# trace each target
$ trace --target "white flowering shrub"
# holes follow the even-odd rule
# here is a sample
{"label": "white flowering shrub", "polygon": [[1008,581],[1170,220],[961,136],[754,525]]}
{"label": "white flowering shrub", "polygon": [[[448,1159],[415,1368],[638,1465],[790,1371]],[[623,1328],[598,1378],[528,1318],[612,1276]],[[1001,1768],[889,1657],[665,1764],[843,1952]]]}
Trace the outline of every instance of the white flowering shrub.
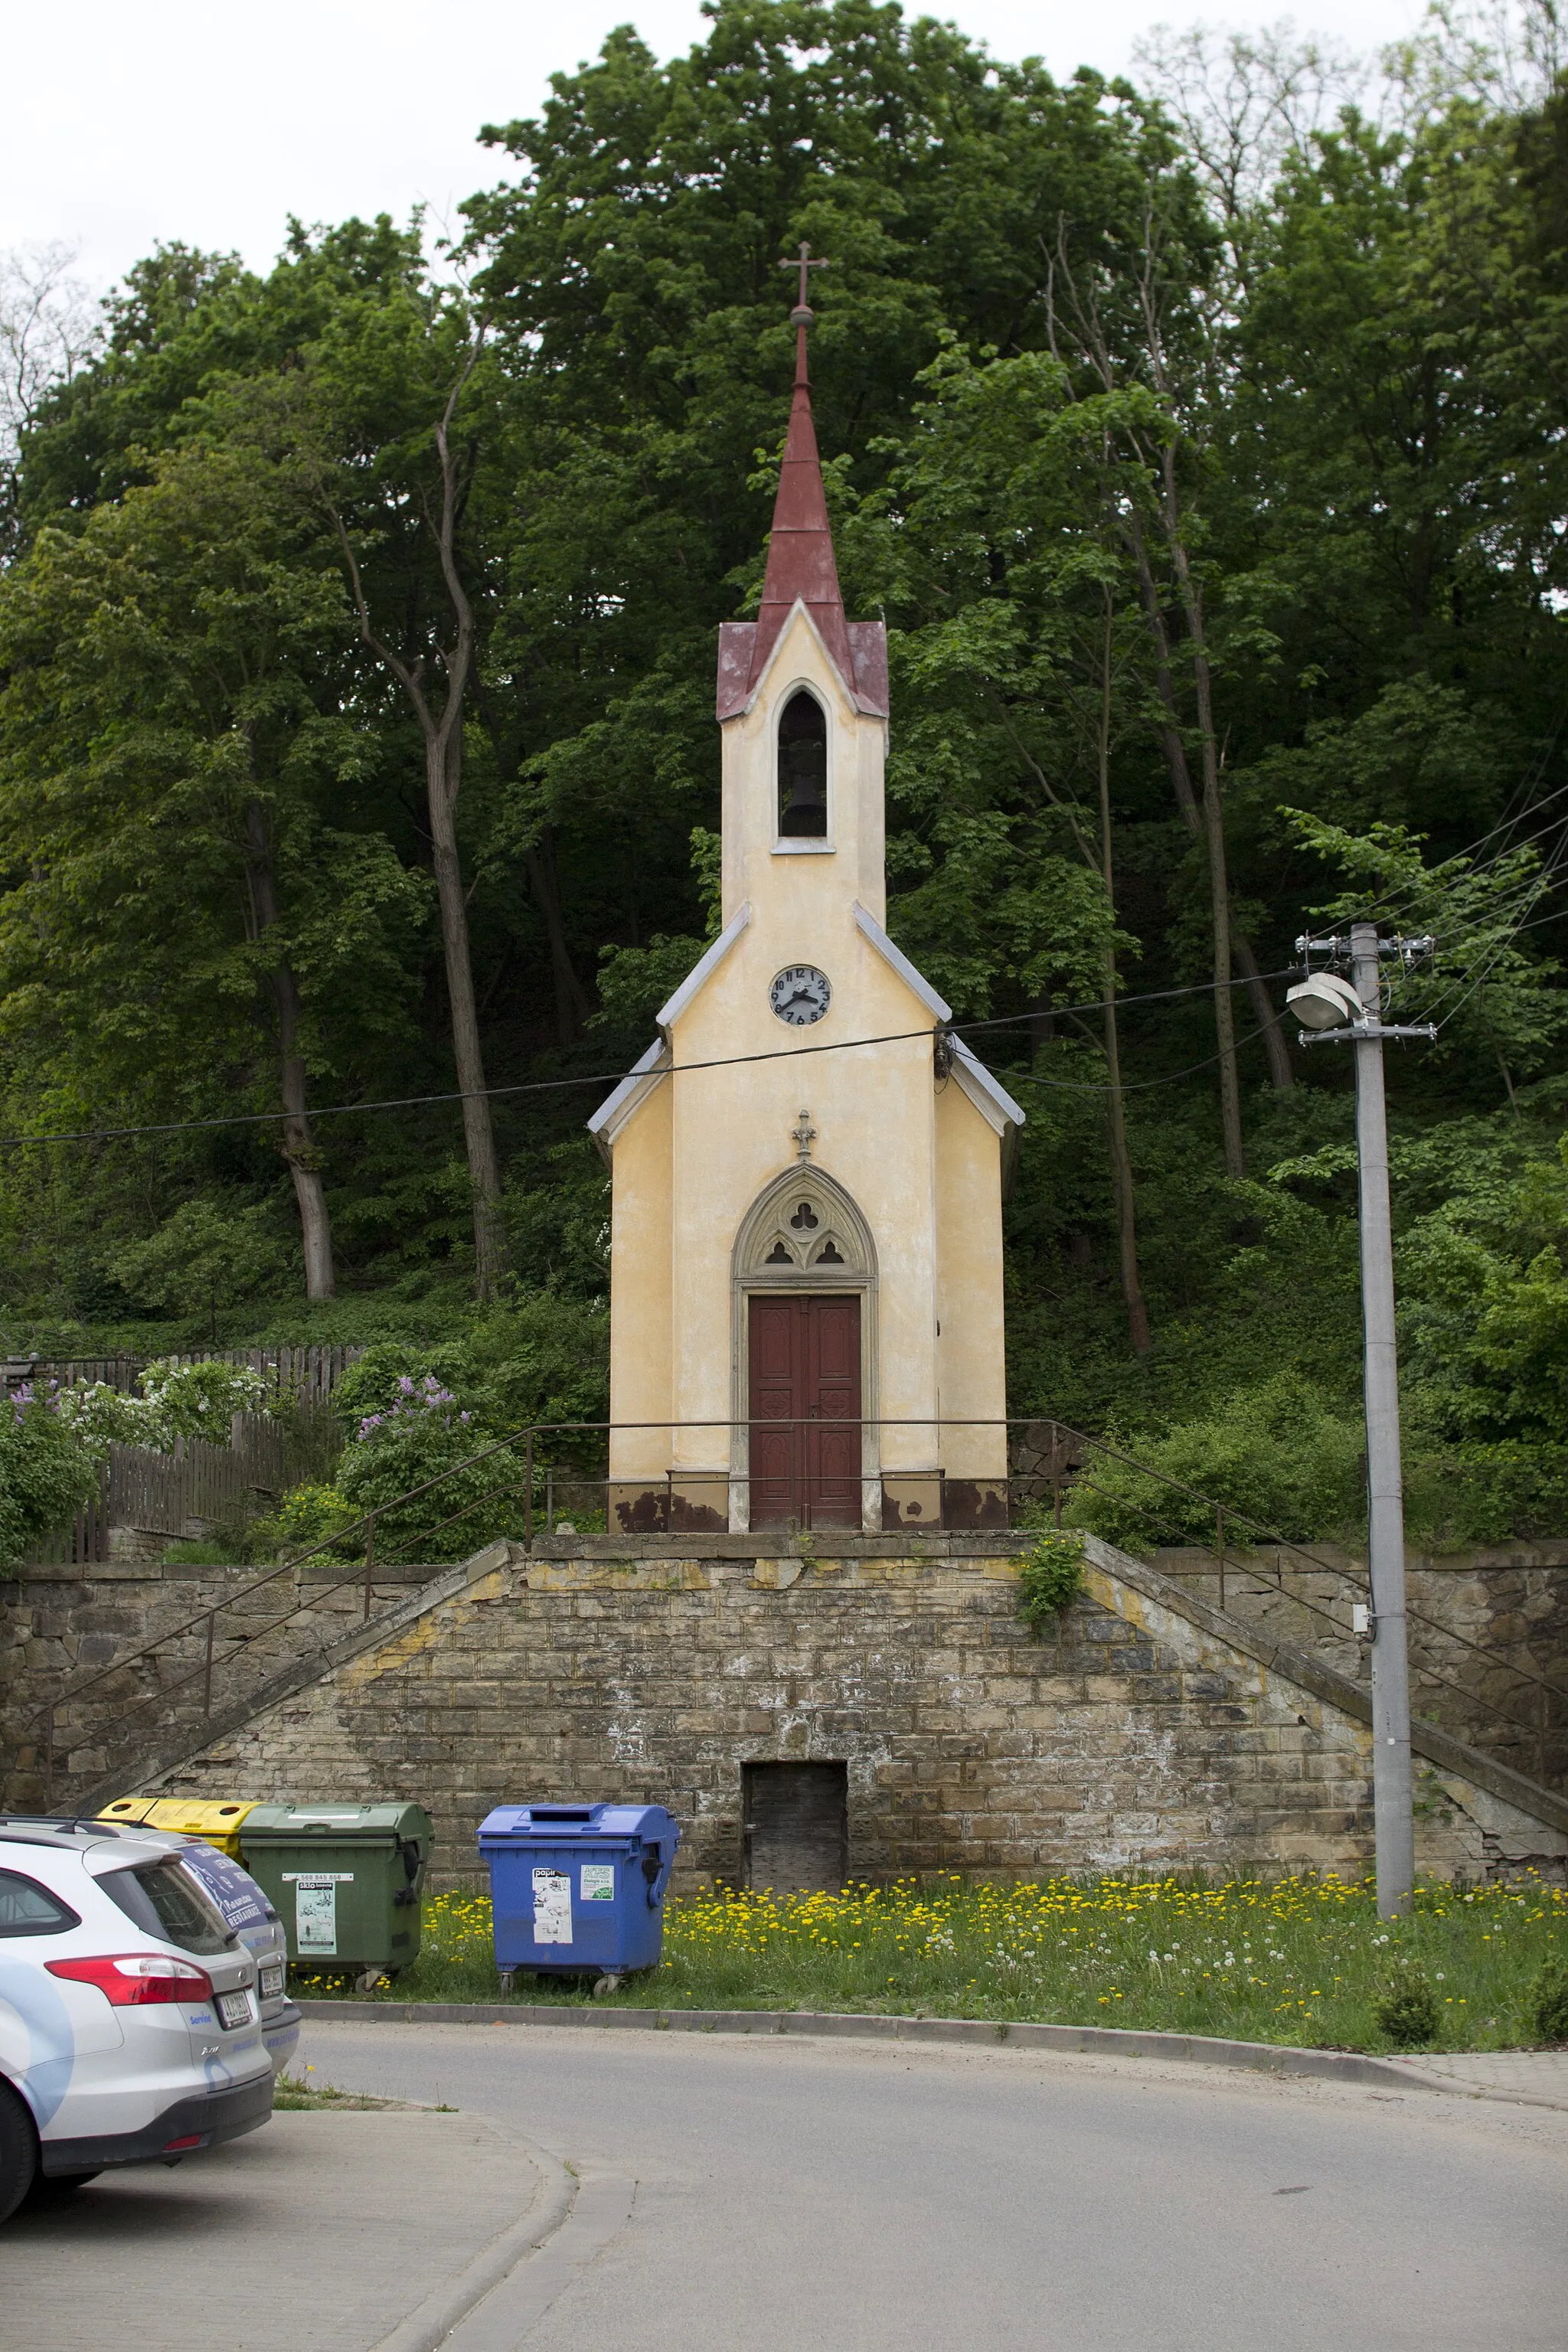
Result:
{"label": "white flowering shrub", "polygon": [[251,1368],[206,1360],[183,1364],[168,1358],[153,1363],[138,1378],[142,1399],[166,1434],[155,1442],[167,1448],[176,1437],[201,1437],[215,1444],[228,1444],[232,1415],[238,1412],[264,1412],[269,1410],[274,1393],[263,1375]]}
{"label": "white flowering shrub", "polygon": [[60,1423],[94,1459],[102,1460],[112,1443],[171,1451],[177,1438],[201,1437],[218,1446],[229,1444],[231,1418],[236,1412],[268,1412],[275,1397],[263,1376],[249,1367],[206,1360],[183,1364],[167,1358],[150,1364],[138,1379],[141,1395],[133,1396],[101,1382],[76,1383],[61,1389],[50,1399]]}

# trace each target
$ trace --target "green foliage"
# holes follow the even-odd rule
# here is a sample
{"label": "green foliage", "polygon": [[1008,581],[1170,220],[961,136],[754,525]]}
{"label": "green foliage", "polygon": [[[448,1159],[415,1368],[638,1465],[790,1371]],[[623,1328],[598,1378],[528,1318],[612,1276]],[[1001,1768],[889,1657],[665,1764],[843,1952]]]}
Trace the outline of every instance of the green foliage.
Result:
{"label": "green foliage", "polygon": [[1019,1613],[1037,1633],[1047,1634],[1055,1631],[1059,1618],[1083,1591],[1085,1573],[1084,1546],[1081,1535],[1049,1530],[1041,1532],[1019,1565]]}
{"label": "green foliage", "polygon": [[[625,27],[525,121],[486,133],[516,168],[467,205],[461,281],[388,219],[299,230],[266,274],[174,245],[139,263],[110,304],[102,348],[40,403],[16,469],[0,576],[0,1117],[8,1134],[256,1119],[6,1153],[0,1170],[0,1311],[11,1347],[57,1354],[326,1339],[392,1348],[391,1377],[437,1374],[479,1432],[605,1417],[607,1190],[581,1119],[716,931],[720,757],[711,701],[715,625],[755,606],[793,353],[780,257],[805,235],[834,261],[814,284],[813,398],[849,612],[887,617],[893,688],[887,806],[889,929],[953,1004],[1029,1114],[1005,1226],[1010,1408],[1121,1435],[1183,1481],[1304,1537],[1358,1521],[1359,1327],[1350,1067],[1332,1048],[1295,1055],[1290,1089],[1269,1084],[1251,991],[1237,991],[1246,1180],[1226,1177],[1216,1115],[1209,867],[1194,804],[1211,719],[1234,918],[1277,1007],[1296,937],[1323,900],[1439,934],[1439,961],[1395,997],[1442,1037],[1388,1060],[1411,1528],[1450,1541],[1568,1530],[1568,1241],[1560,816],[1568,782],[1568,468],[1560,363],[1568,295],[1560,171],[1568,96],[1415,79],[1397,127],[1347,111],[1326,134],[1240,155],[1238,200],[1148,93],[992,59],[953,26],[848,0],[718,0],[691,51],[665,62]],[[555,1089],[494,1101],[516,1295],[474,1317],[472,1188],[451,1103],[451,1048],[418,731],[358,627],[344,540],[375,624],[433,680],[446,590],[427,522],[437,417],[457,379],[458,562],[477,631],[458,822],[483,1046],[492,1070]],[[1125,1120],[1151,1350],[1129,1349],[1107,1104],[1106,994],[1118,994]],[[1086,1520],[1128,1540],[1210,1534],[1201,1517],[1114,1474]],[[299,1181],[321,1175],[340,1296],[302,1301]],[[278,1119],[286,1081],[315,1104],[405,1104],[325,1120],[285,1160]],[[92,1445],[125,1409],[100,1399],[70,1409]],[[550,1458],[595,1474],[600,1440],[562,1436]]]}
{"label": "green foliage", "polygon": [[1085,1589],[1086,1554],[1081,1532],[1043,1528],[1019,1564],[1020,1615],[1035,1631],[1047,1633]]}
{"label": "green foliage", "polygon": [[204,1318],[215,1325],[218,1310],[254,1297],[275,1278],[286,1252],[265,1208],[254,1206],[231,1212],[208,1196],[184,1203],[153,1236],[119,1250],[109,1262],[109,1272],[129,1293],[184,1318]]}
{"label": "green foliage", "polygon": [[1568,1960],[1560,1956],[1546,1960],[1531,1988],[1528,2012],[1530,2028],[1540,2042],[1555,2045],[1568,2043]]}
{"label": "green foliage", "polygon": [[220,1447],[230,1444],[230,1423],[237,1412],[270,1412],[276,1396],[262,1375],[250,1368],[215,1360],[184,1361],[155,1359],[137,1378],[138,1395],[132,1396],[103,1383],[77,1383],[61,1391],[55,1402],[61,1423],[92,1457],[102,1460],[110,1442],[170,1451],[178,1438],[200,1437]]}
{"label": "green foliage", "polygon": [[26,1392],[0,1401],[0,1570],[14,1570],[26,1559],[29,1546],[48,1536],[83,1507],[97,1490],[97,1467],[48,1401]]}
{"label": "green foliage", "polygon": [[[333,1485],[344,1506],[357,1515],[397,1506],[377,1519],[378,1556],[416,1560],[462,1559],[495,1534],[509,1531],[518,1512],[517,1494],[522,1473],[521,1459],[506,1450],[493,1452],[483,1433],[433,1373],[417,1381],[404,1375],[387,1405],[363,1418],[344,1450]],[[397,1499],[426,1486],[430,1490],[403,1503]]]}
{"label": "green foliage", "polygon": [[[333,1484],[312,1481],[291,1489],[276,1513],[256,1524],[253,1533],[258,1549],[280,1558],[289,1558],[326,1544],[360,1515]],[[355,1549],[353,1539],[338,1550],[345,1557]],[[357,1547],[363,1553],[363,1534]]]}
{"label": "green foliage", "polygon": [[1373,2019],[1380,2032],[1398,2049],[1426,2047],[1437,2038],[1441,2021],[1437,1993],[1420,1960],[1403,1957],[1388,1962],[1381,1974],[1372,2005]]}
{"label": "green foliage", "polygon": [[1217,1538],[1214,1502],[1234,1513],[1230,1540],[1247,1542],[1256,1533],[1298,1539],[1351,1534],[1362,1513],[1363,1435],[1359,1422],[1336,1411],[1329,1399],[1299,1373],[1282,1373],[1257,1386],[1232,1393],[1202,1418],[1178,1423],[1161,1437],[1139,1444],[1139,1458],[1158,1478],[1129,1463],[1098,1456],[1068,1499],[1064,1517],[1131,1551],[1147,1553],[1164,1544],[1212,1545]]}

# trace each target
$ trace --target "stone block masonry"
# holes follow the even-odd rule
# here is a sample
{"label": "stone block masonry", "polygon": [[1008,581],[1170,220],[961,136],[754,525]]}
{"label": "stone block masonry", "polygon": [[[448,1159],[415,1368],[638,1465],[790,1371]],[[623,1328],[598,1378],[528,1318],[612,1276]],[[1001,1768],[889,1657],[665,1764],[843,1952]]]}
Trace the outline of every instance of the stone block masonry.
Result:
{"label": "stone block masonry", "polygon": [[[1015,1538],[837,1538],[819,1532],[813,1546],[718,1536],[645,1539],[633,1556],[605,1537],[493,1548],[471,1563],[466,1585],[406,1612],[395,1630],[364,1629],[323,1674],[220,1740],[141,1782],[149,1790],[285,1799],[417,1797],[437,1817],[437,1884],[477,1883],[476,1825],[499,1801],[636,1799],[666,1803],[683,1824],[680,1877],[734,1880],[742,1874],[742,1768],[761,1761],[841,1759],[848,1768],[850,1874],[876,1878],[947,1871],[1016,1876],[1051,1871],[1363,1869],[1373,1853],[1365,1694],[1331,1668],[1207,1607],[1146,1566],[1093,1542],[1089,1592],[1042,1641],[1016,1615]],[[1568,1804],[1426,1726],[1417,1732],[1421,1866],[1469,1876],[1531,1865],[1559,1875],[1568,1856]]]}

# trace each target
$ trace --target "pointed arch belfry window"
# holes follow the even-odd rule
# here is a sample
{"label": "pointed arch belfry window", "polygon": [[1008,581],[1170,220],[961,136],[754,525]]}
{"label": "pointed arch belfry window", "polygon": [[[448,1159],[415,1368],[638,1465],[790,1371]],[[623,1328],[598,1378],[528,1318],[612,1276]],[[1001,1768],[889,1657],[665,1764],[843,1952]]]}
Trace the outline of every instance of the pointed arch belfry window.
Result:
{"label": "pointed arch belfry window", "polygon": [[826,713],[815,696],[803,687],[788,698],[780,715],[777,735],[778,838],[825,838],[827,832],[827,743]]}

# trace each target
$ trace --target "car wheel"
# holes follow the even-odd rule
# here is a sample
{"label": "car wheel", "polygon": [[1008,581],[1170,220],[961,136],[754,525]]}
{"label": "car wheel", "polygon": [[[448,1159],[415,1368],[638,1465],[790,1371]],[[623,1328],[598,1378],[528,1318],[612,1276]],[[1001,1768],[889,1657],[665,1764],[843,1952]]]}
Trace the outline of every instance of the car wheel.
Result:
{"label": "car wheel", "polygon": [[19,2097],[5,2085],[0,2083],[0,2223],[11,2217],[31,2187],[37,2170],[38,2156],[37,2137],[31,2116]]}

